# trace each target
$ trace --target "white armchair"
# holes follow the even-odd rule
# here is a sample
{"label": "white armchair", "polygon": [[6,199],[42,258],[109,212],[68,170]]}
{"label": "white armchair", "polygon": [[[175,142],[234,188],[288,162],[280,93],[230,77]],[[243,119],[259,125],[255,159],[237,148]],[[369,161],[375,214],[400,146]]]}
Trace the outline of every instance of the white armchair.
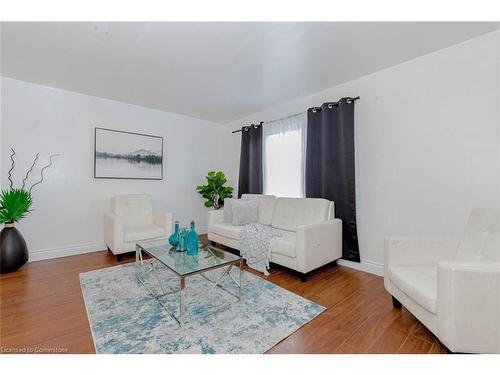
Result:
{"label": "white armchair", "polygon": [[122,253],[135,251],[135,245],[137,241],[162,238],[166,238],[172,231],[172,217],[171,213],[160,211],[153,211],[152,202],[152,197],[148,194],[133,194],[131,195],[120,195],[116,196],[111,199],[111,209],[104,214],[104,237],[105,243],[120,262]]}
{"label": "white armchair", "polygon": [[500,353],[500,210],[484,209],[474,209],[471,214],[464,235],[460,238],[438,237],[385,237],[385,261],[384,286],[393,297],[394,307],[399,308],[403,305],[447,346],[451,352]]}

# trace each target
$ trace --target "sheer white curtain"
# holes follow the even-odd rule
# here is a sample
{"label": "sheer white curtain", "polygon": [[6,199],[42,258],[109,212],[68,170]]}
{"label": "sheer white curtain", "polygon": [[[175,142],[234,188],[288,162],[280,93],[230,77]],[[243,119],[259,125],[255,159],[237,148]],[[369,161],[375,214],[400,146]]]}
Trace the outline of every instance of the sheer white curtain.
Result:
{"label": "sheer white curtain", "polygon": [[263,186],[264,194],[268,194],[285,197],[305,197],[305,163],[306,131],[306,115],[301,113],[281,119],[263,124],[262,132],[263,138]]}

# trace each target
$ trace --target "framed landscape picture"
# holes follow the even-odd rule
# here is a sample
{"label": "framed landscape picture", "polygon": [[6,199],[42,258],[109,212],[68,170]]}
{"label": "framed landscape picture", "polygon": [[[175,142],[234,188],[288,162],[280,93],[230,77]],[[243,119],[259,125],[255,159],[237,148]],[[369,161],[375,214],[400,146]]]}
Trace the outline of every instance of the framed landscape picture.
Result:
{"label": "framed landscape picture", "polygon": [[95,127],[94,158],[94,178],[123,179],[137,179],[160,180],[163,178],[163,137]]}

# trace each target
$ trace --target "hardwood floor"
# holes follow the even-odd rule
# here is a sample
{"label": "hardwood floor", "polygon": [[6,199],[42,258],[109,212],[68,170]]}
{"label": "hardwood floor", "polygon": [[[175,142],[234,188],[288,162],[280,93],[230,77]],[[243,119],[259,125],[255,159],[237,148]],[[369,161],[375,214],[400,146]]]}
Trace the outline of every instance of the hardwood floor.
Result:
{"label": "hardwood floor", "polygon": [[[397,310],[392,307],[391,298],[384,289],[381,277],[340,266],[327,266],[310,274],[308,281],[303,284],[292,271],[274,267],[267,280],[326,307],[326,311],[272,348],[268,353],[446,353],[446,348],[420,323],[406,309]],[[106,250],[93,253],[30,263],[17,272],[0,276],[0,346],[3,352],[15,349],[31,352],[46,352],[55,348],[60,352],[79,353],[95,353],[79,282],[79,273],[116,265],[116,258]],[[135,257],[126,255],[121,263],[133,262]]]}

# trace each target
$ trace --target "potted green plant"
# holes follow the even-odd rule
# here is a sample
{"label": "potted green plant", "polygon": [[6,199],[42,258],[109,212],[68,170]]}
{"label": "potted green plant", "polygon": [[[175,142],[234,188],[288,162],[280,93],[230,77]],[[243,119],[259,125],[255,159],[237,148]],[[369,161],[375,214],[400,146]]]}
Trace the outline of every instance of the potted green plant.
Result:
{"label": "potted green plant", "polygon": [[205,204],[204,202],[205,207],[212,207],[217,210],[222,207],[224,203],[224,199],[232,197],[233,188],[228,186],[223,186],[227,181],[226,177],[222,171],[210,171],[206,177],[207,183],[206,185],[201,185],[196,187],[196,190],[206,199]]}
{"label": "potted green plant", "polygon": [[0,233],[1,253],[1,273],[14,272],[28,261],[29,257],[28,251],[25,240],[19,231],[15,228],[15,224],[29,213],[32,202],[32,198],[29,192],[23,189],[11,189],[2,192],[0,196],[0,223],[5,225]]}
{"label": "potted green plant", "polygon": [[5,273],[12,272],[17,270],[28,261],[29,257],[28,249],[25,241],[22,235],[14,225],[31,212],[32,200],[32,189],[37,185],[43,182],[43,174],[44,170],[52,165],[52,158],[57,155],[51,155],[49,164],[42,168],[40,172],[40,180],[32,185],[30,189],[25,188],[29,175],[33,171],[39,155],[37,154],[31,166],[22,182],[22,188],[17,188],[13,187],[12,174],[15,165],[14,161],[15,151],[12,149],[11,159],[12,165],[8,173],[8,179],[10,182],[10,189],[1,191],[0,198],[0,224],[5,224],[0,233],[0,272]]}

